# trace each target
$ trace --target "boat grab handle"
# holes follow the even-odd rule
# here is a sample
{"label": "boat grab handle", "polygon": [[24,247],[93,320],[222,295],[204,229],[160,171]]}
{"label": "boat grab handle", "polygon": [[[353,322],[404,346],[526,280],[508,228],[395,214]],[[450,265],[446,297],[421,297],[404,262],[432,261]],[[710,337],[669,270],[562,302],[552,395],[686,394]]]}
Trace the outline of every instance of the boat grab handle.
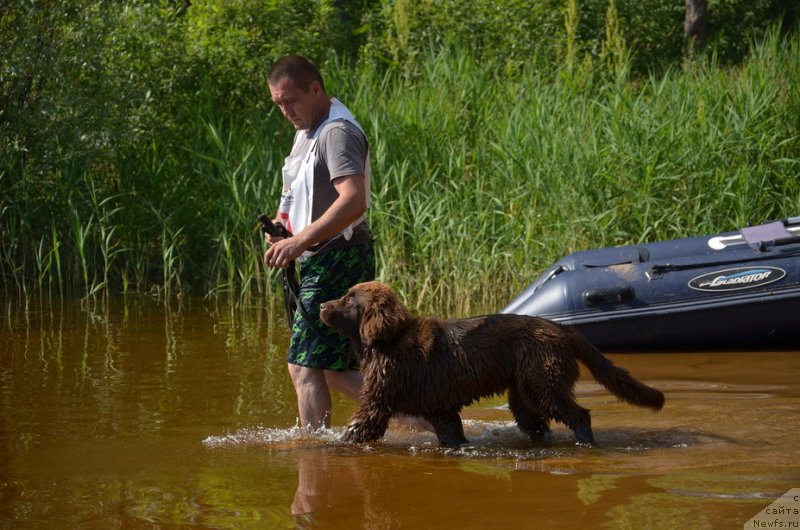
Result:
{"label": "boat grab handle", "polygon": [[618,287],[605,288],[588,290],[583,293],[583,299],[587,305],[616,304],[622,303],[633,298],[635,293],[632,286],[620,286]]}

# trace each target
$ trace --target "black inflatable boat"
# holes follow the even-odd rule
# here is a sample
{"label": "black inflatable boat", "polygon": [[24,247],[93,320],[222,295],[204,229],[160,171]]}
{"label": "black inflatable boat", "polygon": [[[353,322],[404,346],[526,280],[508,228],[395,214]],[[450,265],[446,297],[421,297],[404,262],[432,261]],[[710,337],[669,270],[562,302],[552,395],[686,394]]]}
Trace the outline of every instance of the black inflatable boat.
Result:
{"label": "black inflatable boat", "polygon": [[541,316],[561,323],[575,325],[596,345],[607,350],[652,350],[749,349],[800,349],[800,216],[724,233],[637,245],[578,252],[557,261],[501,312]]}

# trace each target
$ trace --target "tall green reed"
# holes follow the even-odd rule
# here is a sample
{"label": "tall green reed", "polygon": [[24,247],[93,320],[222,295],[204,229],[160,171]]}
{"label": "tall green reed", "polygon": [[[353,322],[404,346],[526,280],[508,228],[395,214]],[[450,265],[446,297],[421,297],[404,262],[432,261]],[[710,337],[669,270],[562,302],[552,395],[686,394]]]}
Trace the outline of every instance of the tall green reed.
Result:
{"label": "tall green reed", "polygon": [[[784,41],[774,34],[753,48],[751,59],[734,68],[721,68],[710,58],[698,57],[664,74],[635,78],[628,77],[620,40],[612,62],[577,57],[557,71],[532,62],[518,71],[478,62],[456,48],[420,56],[417,63],[399,72],[368,64],[336,64],[324,69],[327,87],[358,115],[370,139],[374,177],[370,221],[378,242],[379,276],[397,287],[414,309],[456,316],[497,310],[555,260],[571,251],[734,229],[748,223],[800,214],[800,36]],[[152,142],[121,146],[115,156],[89,167],[66,167],[50,180],[21,181],[25,189],[4,192],[0,206],[3,235],[0,257],[4,291],[24,293],[54,281],[83,295],[133,290],[174,296],[180,292],[200,293],[248,304],[275,297],[276,275],[261,264],[263,245],[254,215],[274,212],[280,189],[280,165],[290,146],[292,129],[275,111],[236,117],[200,100],[191,136],[153,137]],[[56,193],[43,193],[37,182],[49,184]]]}
{"label": "tall green reed", "polygon": [[452,50],[424,58],[418,69],[387,81],[379,71],[363,71],[354,105],[357,115],[369,115],[375,166],[375,207],[371,217],[381,246],[381,276],[398,285],[415,306],[456,314],[498,309],[551,262],[571,251],[734,229],[747,223],[797,214],[799,140],[795,102],[798,85],[786,63],[797,65],[797,42],[787,46],[775,35],[754,49],[754,57],[739,68],[720,69],[709,60],[699,60],[683,69],[643,79],[627,79],[618,63],[597,64],[573,77],[530,69],[517,76],[499,75],[491,66],[471,63]]}
{"label": "tall green reed", "polygon": [[225,121],[207,121],[203,123],[204,141],[193,149],[193,170],[212,193],[214,204],[209,204],[206,231],[214,249],[210,266],[214,281],[207,292],[211,295],[226,294],[230,299],[252,304],[254,297],[262,297],[271,292],[275,274],[265,271],[260,259],[263,248],[262,238],[257,228],[256,216],[263,212],[272,215],[279,194],[280,168],[275,161],[283,158],[265,138],[260,137],[262,124],[256,122],[240,127]]}
{"label": "tall green reed", "polygon": [[[84,220],[80,210],[73,201],[69,198],[68,203],[70,207],[70,222],[72,242],[77,253],[77,267],[82,279],[84,296],[87,297],[97,292],[95,272],[90,266],[90,250],[88,247],[90,233],[93,227],[94,219],[94,215],[90,214],[88,219]],[[90,284],[90,275],[92,279]]]}

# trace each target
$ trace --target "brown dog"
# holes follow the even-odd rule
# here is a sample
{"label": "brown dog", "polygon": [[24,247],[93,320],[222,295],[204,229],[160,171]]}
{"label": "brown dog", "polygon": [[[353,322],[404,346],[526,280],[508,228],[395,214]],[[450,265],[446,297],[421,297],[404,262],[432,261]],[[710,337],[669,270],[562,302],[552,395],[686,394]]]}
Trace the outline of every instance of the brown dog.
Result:
{"label": "brown dog", "polygon": [[359,357],[364,378],[360,404],[343,435],[345,441],[363,443],[381,438],[394,414],[421,416],[433,425],[440,445],[455,446],[466,443],[460,416],[461,409],[479,399],[508,391],[509,407],[520,429],[533,438],[549,433],[549,420],[557,420],[572,429],[580,445],[594,445],[589,411],[576,404],[572,388],[579,377],[578,359],[585,364],[595,378],[617,397],[634,405],[661,410],[665,395],[633,378],[626,370],[615,366],[575,329],[535,317],[497,314],[458,320],[446,320],[412,316],[391,288],[379,282],[368,282],[353,286],[343,298],[321,304],[321,320],[351,339]]}

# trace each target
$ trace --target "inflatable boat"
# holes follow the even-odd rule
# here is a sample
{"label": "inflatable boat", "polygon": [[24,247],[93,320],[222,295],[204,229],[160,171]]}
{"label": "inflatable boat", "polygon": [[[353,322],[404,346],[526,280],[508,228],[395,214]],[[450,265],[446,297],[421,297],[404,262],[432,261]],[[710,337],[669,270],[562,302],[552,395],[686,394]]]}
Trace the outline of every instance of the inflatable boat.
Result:
{"label": "inflatable boat", "polygon": [[504,308],[503,313],[534,315],[577,327],[598,347],[607,351],[677,351],[719,349],[736,350],[771,349],[800,349],[800,216],[719,234],[628,246],[576,252],[558,261]]}

